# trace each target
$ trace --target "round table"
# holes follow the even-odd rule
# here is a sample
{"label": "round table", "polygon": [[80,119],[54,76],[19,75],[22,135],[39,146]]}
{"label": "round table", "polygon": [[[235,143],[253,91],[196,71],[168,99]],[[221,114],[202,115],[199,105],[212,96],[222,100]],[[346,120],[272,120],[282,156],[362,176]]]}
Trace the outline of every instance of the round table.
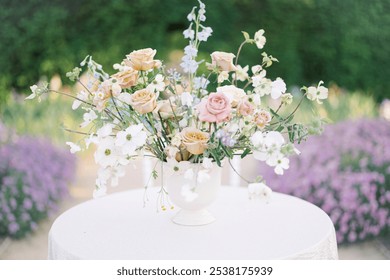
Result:
{"label": "round table", "polygon": [[149,203],[144,207],[144,190],[140,189],[117,193],[85,202],[68,210],[56,219],[49,233],[49,259],[120,259],[135,260],[182,259],[189,260],[218,259],[223,260],[234,259],[338,259],[338,254],[334,226],[326,213],[312,204],[292,196],[277,193],[273,193],[269,203],[257,200],[249,200],[247,188],[229,187],[222,187],[219,196],[209,209],[217,219],[214,223],[202,226],[183,226],[175,224],[170,220],[177,210],[157,211],[157,188],[148,189]]}

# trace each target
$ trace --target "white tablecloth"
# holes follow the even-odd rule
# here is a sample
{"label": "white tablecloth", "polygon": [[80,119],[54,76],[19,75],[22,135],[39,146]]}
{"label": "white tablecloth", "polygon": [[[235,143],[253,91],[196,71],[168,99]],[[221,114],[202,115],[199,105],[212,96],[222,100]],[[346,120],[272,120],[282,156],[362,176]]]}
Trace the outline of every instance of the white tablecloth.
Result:
{"label": "white tablecloth", "polygon": [[263,202],[249,200],[246,188],[223,187],[217,200],[209,209],[218,220],[214,223],[203,226],[179,226],[170,221],[176,210],[169,210],[157,213],[155,188],[148,190],[149,203],[143,208],[144,189],[134,190],[115,194],[83,203],[63,213],[53,224],[49,234],[49,259],[136,259],[140,260],[155,259],[338,259],[338,253],[334,227],[328,215],[317,207],[303,200],[283,194],[274,193],[269,204]]}

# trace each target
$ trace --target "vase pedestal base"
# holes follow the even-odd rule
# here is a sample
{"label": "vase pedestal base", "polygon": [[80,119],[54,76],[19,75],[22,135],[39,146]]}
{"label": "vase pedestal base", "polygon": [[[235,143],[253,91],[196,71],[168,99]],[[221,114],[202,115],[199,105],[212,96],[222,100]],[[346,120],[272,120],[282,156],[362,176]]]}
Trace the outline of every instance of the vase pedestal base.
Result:
{"label": "vase pedestal base", "polygon": [[179,225],[192,226],[196,226],[209,224],[215,221],[216,219],[210,212],[204,209],[202,210],[192,210],[194,211],[189,210],[181,209],[172,219],[173,222]]}

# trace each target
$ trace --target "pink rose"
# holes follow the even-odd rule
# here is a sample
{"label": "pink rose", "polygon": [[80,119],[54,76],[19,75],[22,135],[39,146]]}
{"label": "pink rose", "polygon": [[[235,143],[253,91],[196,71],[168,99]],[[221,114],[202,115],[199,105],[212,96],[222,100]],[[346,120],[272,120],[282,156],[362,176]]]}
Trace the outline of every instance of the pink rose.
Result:
{"label": "pink rose", "polygon": [[202,99],[201,103],[197,107],[199,114],[199,120],[212,123],[213,122],[221,122],[229,118],[232,109],[229,98],[224,94],[220,92],[215,93],[211,93],[207,98]]}

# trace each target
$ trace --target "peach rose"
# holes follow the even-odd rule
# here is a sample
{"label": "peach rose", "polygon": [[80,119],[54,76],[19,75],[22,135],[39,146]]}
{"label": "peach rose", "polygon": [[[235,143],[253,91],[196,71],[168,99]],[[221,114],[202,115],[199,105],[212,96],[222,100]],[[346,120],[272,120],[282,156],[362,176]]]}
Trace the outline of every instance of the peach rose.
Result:
{"label": "peach rose", "polygon": [[160,114],[163,120],[164,119],[173,118],[174,116],[174,109],[176,112],[176,107],[177,107],[173,102],[169,102],[169,100],[161,100],[163,101],[158,101],[157,104],[156,108],[153,110],[153,114],[157,116],[157,118],[159,117],[158,114],[159,112]]}
{"label": "peach rose", "polygon": [[244,97],[246,96],[245,91],[233,85],[228,85],[226,86],[218,87],[217,90],[217,92],[221,92],[228,96],[231,101],[231,105],[233,108],[237,107],[237,106]]}
{"label": "peach rose", "polygon": [[135,70],[131,68],[130,67],[129,69],[119,72],[113,75],[112,77],[118,79],[119,85],[120,85],[122,89],[129,88],[137,84],[138,76],[138,71]]}
{"label": "peach rose", "polygon": [[252,104],[245,98],[239,103],[238,108],[238,113],[243,116],[252,115],[254,112],[254,108]]}
{"label": "peach rose", "polygon": [[212,61],[211,65],[215,67],[217,67],[222,71],[234,71],[237,69],[236,68],[233,63],[233,58],[236,56],[232,53],[229,53],[217,51],[216,51],[211,54]]}
{"label": "peach rose", "polygon": [[126,56],[128,58],[124,61],[127,66],[131,66],[134,70],[143,71],[149,70],[153,68],[157,68],[161,66],[161,61],[153,59],[157,51],[150,48],[145,48],[147,49],[143,49],[131,52],[130,54]]}
{"label": "peach rose", "polygon": [[199,119],[202,121],[211,122],[209,123],[216,122],[221,122],[229,118],[231,111],[231,106],[229,98],[221,92],[211,93],[207,98],[203,98],[199,105],[196,107],[199,112]]}
{"label": "peach rose", "polygon": [[203,153],[207,147],[207,143],[209,139],[209,134],[205,132],[203,132],[196,128],[192,128],[190,127],[188,128],[184,128],[181,132],[182,143],[185,147],[188,152],[195,155],[198,155]]}
{"label": "peach rose", "polygon": [[143,89],[135,92],[131,95],[130,105],[138,112],[141,114],[143,114],[151,112],[155,109],[157,105],[156,98],[156,94],[147,90],[148,89]]}
{"label": "peach rose", "polygon": [[260,129],[262,129],[270,123],[271,119],[271,115],[268,111],[262,110],[261,111],[255,114],[254,119],[255,122]]}

